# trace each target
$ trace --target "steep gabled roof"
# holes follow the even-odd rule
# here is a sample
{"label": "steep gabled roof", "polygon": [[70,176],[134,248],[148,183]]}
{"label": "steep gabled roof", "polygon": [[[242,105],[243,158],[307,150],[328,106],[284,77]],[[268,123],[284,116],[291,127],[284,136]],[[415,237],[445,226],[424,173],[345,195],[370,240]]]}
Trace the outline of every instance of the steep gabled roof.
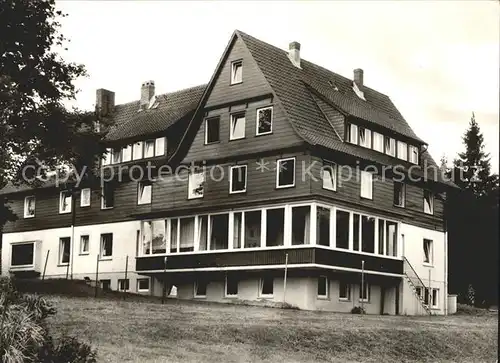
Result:
{"label": "steep gabled roof", "polygon": [[108,117],[113,125],[106,137],[108,141],[114,141],[158,133],[164,131],[181,119],[194,112],[207,85],[201,85],[155,96],[159,105],[155,108],[139,111],[139,100],[116,106],[114,112]]}

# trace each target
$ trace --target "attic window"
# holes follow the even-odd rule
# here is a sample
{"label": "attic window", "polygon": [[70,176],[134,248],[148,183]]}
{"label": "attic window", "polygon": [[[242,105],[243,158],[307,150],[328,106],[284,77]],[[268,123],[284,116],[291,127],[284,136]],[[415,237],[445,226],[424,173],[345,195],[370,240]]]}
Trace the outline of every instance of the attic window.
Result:
{"label": "attic window", "polygon": [[237,84],[242,82],[242,62],[243,61],[239,60],[231,63],[231,84]]}
{"label": "attic window", "polygon": [[355,82],[353,82],[353,89],[357,96],[361,99],[365,101],[366,101],[365,97],[364,96],[364,92],[363,92],[360,90]]}
{"label": "attic window", "polygon": [[331,80],[329,80],[328,83],[335,91],[339,91],[339,90],[335,83]]}

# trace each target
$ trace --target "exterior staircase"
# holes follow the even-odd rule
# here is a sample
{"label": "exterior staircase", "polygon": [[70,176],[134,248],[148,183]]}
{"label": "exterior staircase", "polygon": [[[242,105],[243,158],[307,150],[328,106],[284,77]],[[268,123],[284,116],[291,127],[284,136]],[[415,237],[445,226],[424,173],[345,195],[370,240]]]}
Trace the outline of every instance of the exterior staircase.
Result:
{"label": "exterior staircase", "polygon": [[[404,256],[404,278],[408,283],[412,290],[414,295],[418,300],[420,305],[423,309],[427,315],[432,315],[432,311],[427,303],[426,305],[424,299],[420,293],[419,295],[418,289],[420,288],[424,295],[427,288],[414,269],[408,260]],[[431,291],[428,288],[427,291]],[[428,301],[430,300],[428,297]]]}

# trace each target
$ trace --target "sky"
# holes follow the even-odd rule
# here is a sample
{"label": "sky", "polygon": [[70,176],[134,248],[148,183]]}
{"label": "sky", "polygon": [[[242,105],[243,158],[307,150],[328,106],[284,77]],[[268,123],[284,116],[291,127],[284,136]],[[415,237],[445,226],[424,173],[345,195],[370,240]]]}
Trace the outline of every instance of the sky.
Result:
{"label": "sky", "polygon": [[237,29],[283,49],[292,41],[301,42],[301,57],[351,79],[355,68],[363,68],[365,85],[388,95],[418,136],[429,144],[429,151],[437,162],[444,154],[451,162],[463,148],[462,137],[474,112],[485,139],[486,149],[491,155],[493,171],[498,173],[499,156],[499,90],[500,4],[495,1],[317,1],[275,1],[222,1],[92,1],[58,0],[55,5],[69,16],[62,20],[61,32],[71,40],[67,51],[60,53],[66,60],[84,64],[90,76],[75,82],[80,91],[72,104],[82,109],[94,109],[96,88],[105,88],[115,92],[117,104],[139,99],[141,82],[154,79],[157,93],[170,92],[208,82],[233,32]]}

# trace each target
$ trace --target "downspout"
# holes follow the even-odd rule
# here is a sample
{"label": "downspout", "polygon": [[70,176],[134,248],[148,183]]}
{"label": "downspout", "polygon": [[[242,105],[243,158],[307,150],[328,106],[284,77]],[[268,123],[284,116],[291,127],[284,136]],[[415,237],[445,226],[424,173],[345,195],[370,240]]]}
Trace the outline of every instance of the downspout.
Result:
{"label": "downspout", "polygon": [[72,281],[73,279],[73,270],[74,252],[75,254],[74,245],[75,245],[74,240],[74,228],[76,216],[75,193],[74,188],[72,191],[72,211],[71,232],[71,237],[70,258],[70,276]]}
{"label": "downspout", "polygon": [[444,224],[444,277],[444,295],[445,299],[444,304],[444,314],[448,316],[448,237],[447,224],[445,219]]}

